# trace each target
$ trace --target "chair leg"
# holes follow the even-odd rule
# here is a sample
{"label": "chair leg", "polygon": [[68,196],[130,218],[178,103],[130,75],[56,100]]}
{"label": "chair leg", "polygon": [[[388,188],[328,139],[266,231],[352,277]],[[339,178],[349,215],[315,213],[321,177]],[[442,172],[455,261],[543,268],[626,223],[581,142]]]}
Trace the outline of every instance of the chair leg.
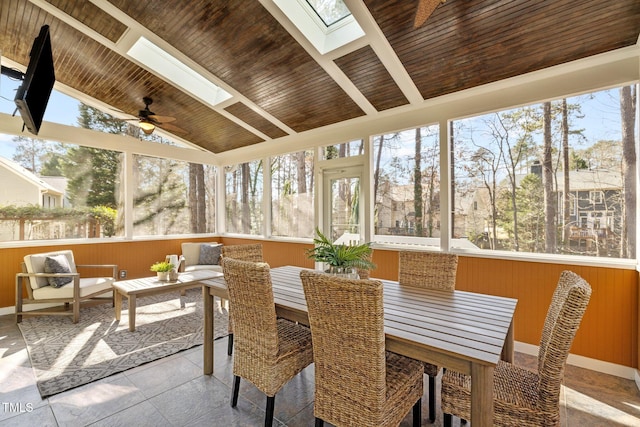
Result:
{"label": "chair leg", "polygon": [[229,334],[228,337],[228,345],[227,352],[228,356],[231,356],[233,352],[233,334]]}
{"label": "chair leg", "polygon": [[80,312],[80,301],[74,301],[73,306],[73,322],[74,324],[79,322]]}
{"label": "chair leg", "polygon": [[422,414],[421,413],[421,398],[414,404],[413,409],[413,427],[420,427],[421,425]]}
{"label": "chair leg", "polygon": [[451,427],[452,425],[452,415],[450,414],[446,414],[445,412],[444,417],[444,427]]}
{"label": "chair leg", "polygon": [[16,313],[15,317],[16,323],[21,323],[23,318],[22,314],[23,306],[22,283],[22,280],[18,277],[16,277],[16,298],[15,313]]}
{"label": "chair leg", "polygon": [[324,425],[324,421],[321,419],[316,417],[315,420],[315,427],[323,427]]}
{"label": "chair leg", "polygon": [[436,417],[435,400],[436,388],[435,384],[436,378],[432,376],[429,376],[429,418],[430,423],[434,423]]}
{"label": "chair leg", "polygon": [[237,405],[239,391],[240,381],[240,377],[238,376],[234,376],[234,378],[232,390],[231,407],[236,407]]}
{"label": "chair leg", "polygon": [[266,409],[265,420],[265,424],[264,422],[265,427],[272,427],[274,414],[275,396],[267,396]]}

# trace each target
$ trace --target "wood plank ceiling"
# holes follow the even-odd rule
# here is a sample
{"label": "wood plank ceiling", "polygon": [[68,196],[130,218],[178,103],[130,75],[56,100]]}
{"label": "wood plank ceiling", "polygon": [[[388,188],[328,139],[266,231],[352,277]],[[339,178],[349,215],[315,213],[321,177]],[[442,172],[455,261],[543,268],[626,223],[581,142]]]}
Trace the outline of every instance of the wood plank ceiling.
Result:
{"label": "wood plank ceiling", "polygon": [[[549,1],[513,0],[446,0],[420,28],[413,27],[417,0],[345,0],[363,27],[380,29],[335,52],[321,55],[297,32],[271,0],[250,1],[154,0],[135,2],[128,0],[1,0],[0,5],[0,48],[3,56],[26,67],[32,42],[42,24],[50,25],[57,81],[117,110],[136,115],[145,95],[154,98],[153,112],[178,118],[174,124],[187,131],[179,136],[215,154],[327,126],[436,97],[636,44],[640,27],[640,1],[563,0]],[[126,55],[127,48],[140,34],[169,49],[231,93],[231,99],[213,108],[140,66]],[[405,70],[399,73],[392,65],[395,60],[375,46],[389,46]]]}

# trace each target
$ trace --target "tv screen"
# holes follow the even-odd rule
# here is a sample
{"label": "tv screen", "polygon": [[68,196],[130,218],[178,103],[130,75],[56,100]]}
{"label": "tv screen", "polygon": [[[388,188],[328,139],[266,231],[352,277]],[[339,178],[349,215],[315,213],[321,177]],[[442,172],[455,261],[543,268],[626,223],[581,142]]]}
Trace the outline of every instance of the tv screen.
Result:
{"label": "tv screen", "polygon": [[18,89],[15,98],[15,103],[26,127],[30,132],[36,135],[38,134],[42,121],[55,80],[52,51],[48,25],[43,25],[39,34],[34,41],[30,54],[30,60],[22,83]]}

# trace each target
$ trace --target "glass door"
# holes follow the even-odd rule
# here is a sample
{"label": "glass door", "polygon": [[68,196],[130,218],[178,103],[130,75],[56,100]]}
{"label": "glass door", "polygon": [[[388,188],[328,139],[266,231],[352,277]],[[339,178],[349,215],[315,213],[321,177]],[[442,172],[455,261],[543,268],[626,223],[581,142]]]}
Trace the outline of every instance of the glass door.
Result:
{"label": "glass door", "polygon": [[364,215],[361,208],[363,205],[361,192],[362,168],[327,169],[323,172],[324,190],[323,195],[325,237],[334,242],[348,244],[358,244],[362,239],[362,227]]}

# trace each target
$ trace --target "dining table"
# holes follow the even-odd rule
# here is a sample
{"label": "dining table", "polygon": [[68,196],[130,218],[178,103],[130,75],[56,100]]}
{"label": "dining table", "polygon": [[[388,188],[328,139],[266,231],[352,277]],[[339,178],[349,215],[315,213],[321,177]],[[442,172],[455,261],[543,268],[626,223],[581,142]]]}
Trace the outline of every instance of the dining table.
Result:
{"label": "dining table", "polygon": [[[435,290],[403,285],[397,281],[374,279],[383,282],[384,325],[386,350],[460,372],[471,376],[471,421],[474,427],[489,426],[493,425],[493,374],[499,360],[513,361],[514,342],[513,319],[517,303],[517,299],[456,290]],[[285,266],[270,269],[273,293],[277,316],[307,325],[309,324],[306,302],[300,277],[301,267]],[[209,375],[213,373],[214,359],[213,345],[214,341],[214,297],[229,299],[224,277],[214,279],[203,281],[204,317],[204,374]]]}

